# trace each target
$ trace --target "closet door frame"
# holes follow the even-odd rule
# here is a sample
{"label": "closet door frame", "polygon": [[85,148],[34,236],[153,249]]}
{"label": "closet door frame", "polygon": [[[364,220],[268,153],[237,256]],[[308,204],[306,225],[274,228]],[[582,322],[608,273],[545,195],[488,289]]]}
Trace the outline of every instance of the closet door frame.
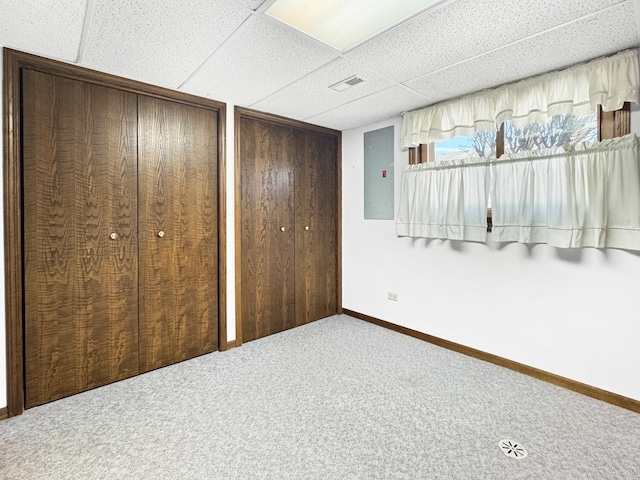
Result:
{"label": "closet door frame", "polygon": [[342,185],[341,176],[342,154],[342,136],[340,131],[335,130],[267,113],[241,107],[234,107],[235,156],[234,178],[235,186],[234,204],[235,226],[235,283],[236,333],[235,346],[241,346],[243,342],[242,331],[242,280],[242,221],[241,214],[242,210],[241,199],[242,186],[240,173],[242,161],[241,154],[241,122],[243,118],[289,127],[298,130],[330,136],[335,138],[336,142],[336,222],[336,297],[337,314],[342,314],[342,250],[341,246],[342,232]]}
{"label": "closet door frame", "polygon": [[24,380],[25,364],[23,344],[24,339],[23,244],[22,226],[23,218],[22,156],[21,145],[22,136],[21,85],[22,70],[28,69],[120,90],[208,109],[216,112],[218,119],[218,182],[217,186],[218,216],[218,312],[218,349],[222,351],[228,349],[226,326],[226,207],[225,197],[226,159],[225,153],[226,137],[226,103],[199,97],[45,58],[11,49],[3,48],[3,123],[4,159],[3,173],[4,200],[4,241],[7,369],[7,408],[6,414],[0,410],[0,418],[16,416],[24,412]]}

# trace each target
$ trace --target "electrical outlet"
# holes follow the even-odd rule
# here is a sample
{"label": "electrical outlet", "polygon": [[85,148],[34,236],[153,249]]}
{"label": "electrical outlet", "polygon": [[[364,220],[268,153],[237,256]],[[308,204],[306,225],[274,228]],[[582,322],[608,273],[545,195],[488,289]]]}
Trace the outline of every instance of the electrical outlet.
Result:
{"label": "electrical outlet", "polygon": [[394,301],[398,301],[398,293],[388,292],[388,299]]}

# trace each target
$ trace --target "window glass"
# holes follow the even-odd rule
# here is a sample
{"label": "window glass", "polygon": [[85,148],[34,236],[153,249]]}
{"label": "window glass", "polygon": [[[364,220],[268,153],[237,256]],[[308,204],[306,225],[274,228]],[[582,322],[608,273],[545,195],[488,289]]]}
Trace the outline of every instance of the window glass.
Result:
{"label": "window glass", "polygon": [[472,136],[457,136],[450,140],[440,141],[436,142],[435,147],[435,161],[451,160],[484,157],[495,157],[496,151],[496,131],[481,131]]}
{"label": "window glass", "polygon": [[570,115],[555,115],[549,123],[535,123],[519,129],[512,127],[510,122],[505,122],[504,153],[515,153],[525,151],[531,151],[586,142],[597,141],[598,135],[597,113],[585,116],[577,117]]}

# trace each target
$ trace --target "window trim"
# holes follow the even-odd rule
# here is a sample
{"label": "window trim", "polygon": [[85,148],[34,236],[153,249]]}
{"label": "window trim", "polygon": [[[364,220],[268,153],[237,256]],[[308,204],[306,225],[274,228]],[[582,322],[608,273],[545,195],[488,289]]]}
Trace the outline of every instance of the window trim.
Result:
{"label": "window trim", "polygon": [[607,112],[603,112],[601,106],[598,107],[598,140],[610,139],[623,136],[631,133],[630,108],[630,102],[625,102],[622,108],[618,110]]}

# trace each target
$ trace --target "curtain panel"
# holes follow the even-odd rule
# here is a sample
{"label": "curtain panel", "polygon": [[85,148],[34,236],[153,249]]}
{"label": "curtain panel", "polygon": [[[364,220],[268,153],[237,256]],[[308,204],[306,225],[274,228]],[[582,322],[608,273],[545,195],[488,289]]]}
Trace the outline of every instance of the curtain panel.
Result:
{"label": "curtain panel", "polygon": [[487,222],[486,218],[490,176],[488,159],[466,159],[407,166],[403,174],[401,195],[396,228],[398,236],[421,237],[485,242],[486,238]]}
{"label": "curtain panel", "polygon": [[640,250],[640,166],[638,158],[638,139],[634,133],[623,137],[590,144],[579,144],[574,147],[553,149],[502,156],[492,167],[493,182],[492,197],[492,239],[499,242],[543,243],[562,248],[594,247]]}
{"label": "curtain panel", "polygon": [[609,57],[599,59],[564,70],[544,74],[490,90],[483,91],[421,109],[406,113],[403,119],[401,146],[406,148],[441,140],[447,140],[461,135],[470,136],[479,130],[496,131],[504,121],[509,120],[516,129],[535,122],[549,122],[553,116],[561,114],[586,115],[594,112],[597,106],[601,105],[604,111],[618,110],[626,101],[637,103],[640,84],[637,50],[628,50]]}

